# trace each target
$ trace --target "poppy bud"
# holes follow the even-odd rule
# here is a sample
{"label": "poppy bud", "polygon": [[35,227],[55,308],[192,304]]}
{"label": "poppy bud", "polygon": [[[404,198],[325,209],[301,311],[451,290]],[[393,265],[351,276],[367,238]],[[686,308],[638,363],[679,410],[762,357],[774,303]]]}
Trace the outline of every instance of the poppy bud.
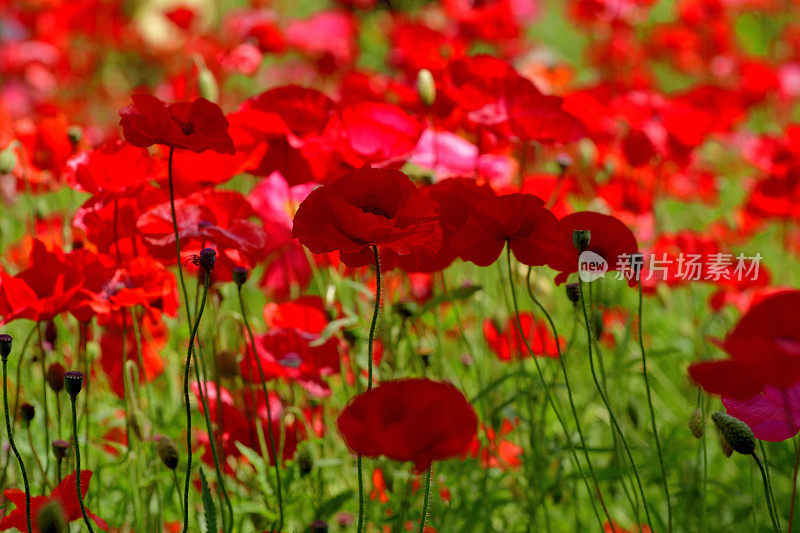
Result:
{"label": "poppy bud", "polygon": [[222,350],[217,355],[217,368],[220,377],[235,379],[240,375],[240,369],[239,362],[235,353],[229,350]]}
{"label": "poppy bud", "polygon": [[216,252],[213,248],[204,248],[200,253],[198,257],[197,264],[201,267],[207,272],[211,272],[213,270],[215,262]]}
{"label": "poppy bud", "polygon": [[417,92],[421,102],[427,107],[431,107],[435,103],[436,95],[436,88],[434,79],[432,73],[427,69],[422,69],[418,71],[416,83],[417,87]]}
{"label": "poppy bud", "polygon": [[51,389],[58,394],[64,387],[64,383],[63,379],[66,369],[59,363],[57,362],[50,365],[46,374],[46,380]]}
{"label": "poppy bud", "polygon": [[0,152],[0,174],[7,174],[13,171],[17,164],[17,158],[15,154],[13,146],[9,146]]}
{"label": "poppy bud", "polygon": [[171,470],[175,470],[178,464],[179,458],[179,450],[176,444],[170,437],[162,435],[158,438],[157,445],[157,450],[159,457],[165,466]]}
{"label": "poppy bud", "polygon": [[143,412],[139,408],[135,408],[129,413],[128,420],[130,428],[133,433],[138,439],[143,441],[149,439],[150,427],[149,422]]}
{"label": "poppy bud", "polygon": [[200,95],[210,101],[216,103],[219,98],[219,89],[217,81],[211,71],[207,68],[201,68],[198,75],[198,84]]}
{"label": "poppy bud", "polygon": [[590,242],[591,236],[591,232],[588,230],[573,230],[573,244],[576,249],[580,252],[585,251],[588,247]]}
{"label": "poppy bud", "polygon": [[689,418],[688,424],[691,434],[697,439],[703,438],[704,430],[704,421],[702,416],[702,412],[700,408],[695,408],[691,414]]}
{"label": "poppy bud", "polygon": [[297,461],[301,477],[304,477],[311,473],[314,466],[314,461],[312,455],[306,448],[299,453]]}
{"label": "poppy bud", "polygon": [[61,461],[65,458],[69,450],[70,446],[70,442],[60,439],[55,439],[51,444],[52,449],[53,453],[57,460]]}
{"label": "poppy bud", "polygon": [[82,130],[80,126],[76,125],[73,125],[68,128],[67,133],[70,142],[74,146],[78,144],[82,138]]}
{"label": "poppy bud", "polygon": [[234,267],[232,270],[232,276],[233,280],[238,286],[242,286],[248,279],[249,273],[248,269],[241,267]]}
{"label": "poppy bud", "polygon": [[413,308],[414,304],[411,302],[401,301],[394,305],[393,309],[401,318],[406,319],[410,318],[415,314]]}
{"label": "poppy bud", "polygon": [[711,416],[714,423],[724,438],[733,450],[741,454],[749,455],[754,452],[756,444],[756,440],[752,431],[745,423],[738,419],[729,415],[718,412],[714,412]]}
{"label": "poppy bud", "polygon": [[9,355],[10,355],[12,347],[13,339],[14,338],[7,334],[0,334],[0,358],[2,358],[2,361],[7,361]]}
{"label": "poppy bud", "polygon": [[567,297],[573,304],[575,307],[580,301],[580,289],[578,283],[570,283],[565,286]]}
{"label": "poppy bud", "polygon": [[61,505],[57,499],[50,499],[40,510],[37,518],[38,530],[42,533],[63,533],[67,531],[67,523],[65,515]]}
{"label": "poppy bud", "polygon": [[328,533],[328,524],[323,521],[319,520],[312,523],[310,527],[311,533]]}
{"label": "poppy bud", "polygon": [[64,375],[63,381],[68,394],[74,400],[81,391],[84,377],[83,373],[79,371],[67,371]]}
{"label": "poppy bud", "polygon": [[29,403],[25,403],[21,404],[20,409],[21,418],[24,426],[29,427],[31,422],[35,416],[35,407]]}

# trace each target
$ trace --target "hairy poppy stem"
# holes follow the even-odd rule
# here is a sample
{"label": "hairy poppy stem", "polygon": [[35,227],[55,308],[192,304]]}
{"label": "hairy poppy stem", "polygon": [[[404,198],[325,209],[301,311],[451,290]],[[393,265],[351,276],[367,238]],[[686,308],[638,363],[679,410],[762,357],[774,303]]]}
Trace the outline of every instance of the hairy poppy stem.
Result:
{"label": "hairy poppy stem", "polygon": [[593,357],[591,325],[589,320],[583,287],[583,281],[579,278],[578,282],[581,305],[587,333],[587,343],[591,374],[597,390],[608,413],[613,428],[618,434],[625,450],[633,471],[647,519],[648,527],[652,528],[652,522],[646,501],[639,473],[627,442],[615,416],[608,400],[598,380]]}
{"label": "hairy poppy stem", "polygon": [[71,395],[72,418],[73,430],[73,436],[75,448],[76,472],[76,482],[77,494],[83,519],[90,533],[94,531],[92,527],[91,522],[87,514],[84,503],[81,488],[81,481],[80,474],[81,470],[80,461],[80,450],[77,425],[77,417],[76,396]]}
{"label": "hairy poppy stem", "polygon": [[774,503],[771,497],[771,490],[769,484],[768,478],[763,465],[755,453],[754,451],[751,454],[759,469],[761,474],[765,492],[765,496],[767,501],[769,515],[775,532],[780,533],[780,527],[777,518],[777,513],[774,507]]}
{"label": "hairy poppy stem", "polygon": [[597,519],[601,529],[603,528],[603,523],[595,505],[594,506],[593,492],[580,465],[579,460],[568,431],[560,412],[556,405],[538,360],[531,347],[526,335],[523,331],[516,294],[512,277],[513,276],[511,256],[511,248],[506,246],[507,255],[508,281],[511,294],[517,331],[527,350],[534,362],[540,382],[545,393],[546,402],[550,404],[565,435],[572,458],[590,496],[591,507]]}
{"label": "hairy poppy stem", "polygon": [[554,321],[549,313],[535,296],[532,289],[530,279],[532,267],[529,267],[526,279],[526,285],[529,296],[531,299],[543,313],[551,328],[556,344],[559,362],[562,372],[572,414],[575,421],[581,445],[588,468],[596,489],[598,498],[608,523],[613,523],[612,519],[605,503],[600,486],[598,481],[589,455],[587,446],[575,404],[569,380],[557,330]]}
{"label": "hairy poppy stem", "polygon": [[191,408],[189,392],[189,378],[194,341],[204,308],[210,281],[210,273],[206,271],[202,296],[200,305],[196,319],[191,331],[188,346],[184,372],[184,398],[186,410],[187,422],[187,467],[184,486],[184,499],[183,510],[184,512],[183,533],[188,532],[188,508],[189,504],[188,499],[191,474],[192,455],[191,442]]}
{"label": "hairy poppy stem", "polygon": [[[248,334],[254,359],[256,360],[266,404],[267,414],[269,421],[269,437],[270,451],[275,461],[276,490],[278,499],[279,513],[279,521],[278,528],[279,532],[283,528],[284,520],[284,511],[281,482],[279,457],[276,451],[274,431],[272,421],[272,416],[267,386],[262,364],[256,348],[254,336],[248,320],[241,291],[241,284],[237,283],[237,290],[238,298],[242,315]],[[269,478],[266,483],[269,485]]]}
{"label": "hairy poppy stem", "polygon": [[30,502],[30,489],[25,466],[20,454],[13,439],[13,429],[8,406],[7,391],[7,360],[4,356],[2,360],[3,374],[3,398],[7,433],[10,445],[20,466],[24,485],[26,501],[26,516],[28,533],[32,533],[31,509]]}
{"label": "hairy poppy stem", "polygon": [[[381,273],[378,247],[373,244],[372,248],[374,256],[376,275],[376,294],[368,340],[368,376],[367,391],[372,390],[373,380],[373,353],[374,335],[377,323],[378,315],[380,310],[381,294]],[[363,532],[364,523],[365,505],[363,475],[363,459],[360,453],[357,457],[357,463],[359,494],[359,511],[357,527],[357,533]]]}
{"label": "hairy poppy stem", "polygon": [[419,528],[417,533],[424,533],[425,525],[428,512],[428,508],[430,497],[430,487],[432,475],[432,464],[428,470],[428,474],[426,478],[424,493],[423,508],[422,506]]}
{"label": "hairy poppy stem", "polygon": [[639,325],[638,338],[641,355],[643,374],[652,428],[662,476],[662,480],[667,506],[667,531],[672,532],[672,509],[666,471],[664,464],[662,449],[658,434],[647,368],[647,362],[643,339],[643,294],[641,276],[637,272],[638,286],[638,321]]}
{"label": "hairy poppy stem", "polygon": [[800,443],[798,439],[794,439],[795,452],[795,456],[792,479],[792,489],[790,501],[789,520],[787,533],[791,533],[793,520],[797,489],[798,466],[800,468]]}

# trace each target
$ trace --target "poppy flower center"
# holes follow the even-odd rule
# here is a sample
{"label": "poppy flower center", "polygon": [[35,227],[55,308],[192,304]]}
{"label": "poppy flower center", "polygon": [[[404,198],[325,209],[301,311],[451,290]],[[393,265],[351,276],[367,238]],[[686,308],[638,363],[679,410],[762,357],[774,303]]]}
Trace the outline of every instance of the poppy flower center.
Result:
{"label": "poppy flower center", "polygon": [[193,124],[189,121],[185,122],[175,117],[172,117],[174,121],[178,124],[181,130],[184,135],[191,135],[193,132]]}
{"label": "poppy flower center", "polygon": [[387,218],[391,218],[389,214],[380,207],[371,205],[362,208],[363,211],[369,213]]}
{"label": "poppy flower center", "polygon": [[299,368],[302,362],[300,355],[295,352],[290,352],[285,355],[279,362],[282,366],[292,368]]}

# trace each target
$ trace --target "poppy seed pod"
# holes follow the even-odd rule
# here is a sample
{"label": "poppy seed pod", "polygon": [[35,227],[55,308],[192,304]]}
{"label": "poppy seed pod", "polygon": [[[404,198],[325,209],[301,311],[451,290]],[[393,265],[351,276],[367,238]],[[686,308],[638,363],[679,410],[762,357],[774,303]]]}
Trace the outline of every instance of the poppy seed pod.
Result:
{"label": "poppy seed pod", "polygon": [[26,402],[20,405],[20,412],[23,423],[25,427],[28,427],[35,416],[35,407],[31,404]]}
{"label": "poppy seed pod", "polygon": [[0,334],[0,356],[4,362],[6,361],[11,351],[12,347],[13,339],[10,335],[6,334]]}
{"label": "poppy seed pod", "polygon": [[70,397],[74,400],[81,391],[84,377],[83,373],[79,371],[67,371],[64,375],[64,385]]}
{"label": "poppy seed pod", "polygon": [[77,145],[81,141],[83,134],[81,127],[77,125],[73,125],[68,127],[67,134],[69,140],[73,146]]}
{"label": "poppy seed pod", "polygon": [[591,238],[591,232],[588,230],[574,230],[572,235],[573,239],[573,244],[576,249],[580,252],[584,252],[588,248]]}
{"label": "poppy seed pod", "polygon": [[40,509],[38,516],[38,530],[42,533],[63,533],[67,531],[67,521],[61,504],[56,499],[52,499]]}
{"label": "poppy seed pod", "polygon": [[567,154],[562,153],[556,157],[556,161],[560,169],[561,173],[565,172],[572,166],[573,162],[572,158]]}
{"label": "poppy seed pod", "polygon": [[57,460],[63,460],[66,456],[69,450],[70,446],[70,442],[60,439],[55,439],[51,444],[52,451]]}
{"label": "poppy seed pod", "polygon": [[432,73],[427,69],[421,69],[418,73],[416,83],[417,92],[421,102],[427,107],[431,107],[435,103],[436,97],[436,88],[434,79]]}
{"label": "poppy seed pod", "polygon": [[199,253],[197,264],[201,267],[207,272],[211,272],[213,270],[215,263],[216,251],[211,248],[205,248]]}
{"label": "poppy seed pod", "polygon": [[328,524],[323,521],[319,520],[312,523],[310,527],[311,533],[328,533]]}
{"label": "poppy seed pod", "polygon": [[703,438],[704,430],[704,421],[702,416],[702,412],[700,408],[695,408],[689,417],[688,426],[692,435],[697,439]]}
{"label": "poppy seed pod", "polygon": [[54,392],[59,393],[64,387],[63,377],[66,370],[60,363],[57,362],[50,365],[47,371],[46,376],[47,383]]}
{"label": "poppy seed pod", "polygon": [[575,307],[580,301],[580,289],[578,283],[571,283],[567,284],[565,288],[567,297],[570,301]]}
{"label": "poppy seed pod", "polygon": [[249,276],[249,270],[243,267],[234,267],[232,270],[232,276],[233,280],[238,286],[242,286],[247,280]]}
{"label": "poppy seed pod", "polygon": [[157,445],[157,450],[159,457],[165,466],[171,470],[175,470],[178,464],[179,458],[179,450],[175,442],[170,437],[162,435],[158,438]]}
{"label": "poppy seed pod", "polygon": [[718,412],[714,412],[711,416],[714,423],[724,438],[733,450],[741,454],[749,455],[754,452],[756,444],[756,440],[752,431],[745,423],[738,419],[729,415]]}

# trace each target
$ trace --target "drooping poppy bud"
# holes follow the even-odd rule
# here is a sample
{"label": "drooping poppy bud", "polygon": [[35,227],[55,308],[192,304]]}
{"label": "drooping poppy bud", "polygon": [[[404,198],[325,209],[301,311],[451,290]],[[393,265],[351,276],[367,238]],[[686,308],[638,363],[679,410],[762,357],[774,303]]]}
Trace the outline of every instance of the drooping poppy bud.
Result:
{"label": "drooping poppy bud", "polygon": [[314,465],[314,459],[311,453],[306,449],[304,449],[299,453],[297,461],[301,477],[305,477],[312,472]]}
{"label": "drooping poppy bud", "polygon": [[81,391],[82,389],[84,374],[79,371],[67,371],[64,375],[64,385],[70,397],[74,400]]}
{"label": "drooping poppy bud", "polygon": [[688,426],[692,435],[697,439],[703,438],[704,430],[704,421],[702,415],[702,410],[699,408],[695,408],[691,414],[688,422]]}
{"label": "drooping poppy bud", "polygon": [[236,379],[240,374],[240,366],[235,353],[229,350],[222,350],[217,355],[218,372],[221,378],[225,378]]}
{"label": "drooping poppy bud", "polygon": [[168,436],[161,435],[158,439],[157,444],[157,450],[159,457],[164,465],[171,470],[175,470],[177,467],[179,459],[179,450],[175,442]]}
{"label": "drooping poppy bud", "polygon": [[566,293],[568,298],[573,304],[575,307],[580,301],[580,286],[576,283],[571,283],[566,285],[565,290],[566,288]]}
{"label": "drooping poppy bud", "polygon": [[756,440],[752,431],[745,423],[738,419],[729,415],[718,412],[714,412],[711,416],[714,423],[724,438],[733,450],[741,454],[749,455],[754,452],[756,444]]}

